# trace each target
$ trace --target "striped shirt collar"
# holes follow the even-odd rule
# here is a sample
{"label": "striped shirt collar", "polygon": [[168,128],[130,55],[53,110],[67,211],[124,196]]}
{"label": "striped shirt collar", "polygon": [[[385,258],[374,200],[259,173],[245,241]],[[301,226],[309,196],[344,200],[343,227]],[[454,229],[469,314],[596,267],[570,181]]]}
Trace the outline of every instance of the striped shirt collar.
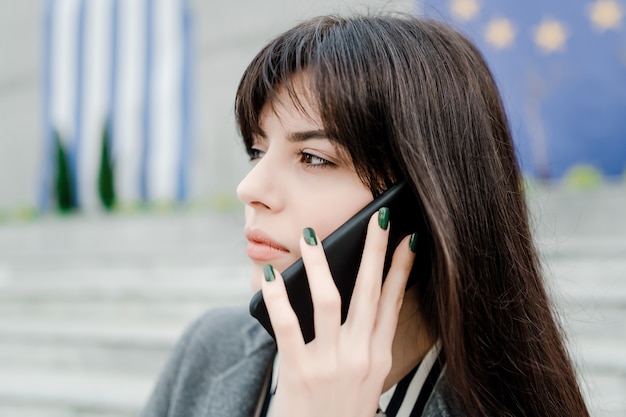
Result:
{"label": "striped shirt collar", "polygon": [[379,401],[379,409],[376,415],[390,417],[414,417],[421,416],[427,402],[431,395],[435,385],[441,374],[443,363],[443,359],[440,354],[441,344],[438,342],[432,347],[418,365],[401,380],[395,385],[381,395]]}
{"label": "striped shirt collar", "polygon": [[[438,341],[428,352],[418,365],[400,381],[381,395],[379,401],[379,408],[375,416],[396,417],[416,417],[421,416],[427,402],[431,395],[435,385],[442,372],[443,366],[443,358],[440,354],[441,345]],[[271,402],[276,390],[280,357],[276,354],[273,365],[269,388],[261,416],[267,416]]]}

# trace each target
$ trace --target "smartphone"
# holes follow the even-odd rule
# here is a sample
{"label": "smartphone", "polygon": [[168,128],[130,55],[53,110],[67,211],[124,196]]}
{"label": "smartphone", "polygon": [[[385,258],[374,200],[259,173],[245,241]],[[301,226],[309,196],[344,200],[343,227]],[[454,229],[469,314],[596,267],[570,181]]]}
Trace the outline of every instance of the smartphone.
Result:
{"label": "smartphone", "polygon": [[[392,254],[401,240],[414,232],[418,234],[417,254],[407,287],[411,286],[420,278],[427,279],[430,273],[429,235],[419,199],[404,180],[391,187],[361,210],[326,238],[322,242],[330,270],[340,295],[342,304],[341,312],[342,318],[341,323],[345,321],[359,268],[366,237],[367,227],[371,216],[382,207],[388,207],[390,211],[390,230],[383,277],[387,275],[391,262]],[[313,305],[307,277],[302,259],[299,259],[282,273],[289,300],[298,318],[304,339],[306,343],[314,339]],[[274,334],[261,290],[252,297],[250,304],[250,312],[274,338]]]}

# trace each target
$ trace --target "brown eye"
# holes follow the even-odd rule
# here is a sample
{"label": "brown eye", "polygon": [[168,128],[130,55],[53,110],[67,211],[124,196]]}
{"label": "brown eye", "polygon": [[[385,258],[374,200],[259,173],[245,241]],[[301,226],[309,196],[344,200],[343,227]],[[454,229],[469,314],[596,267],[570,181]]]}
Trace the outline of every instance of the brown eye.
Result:
{"label": "brown eye", "polygon": [[328,166],[333,164],[330,161],[315,155],[305,152],[299,152],[301,162],[308,166],[315,167],[323,167]]}

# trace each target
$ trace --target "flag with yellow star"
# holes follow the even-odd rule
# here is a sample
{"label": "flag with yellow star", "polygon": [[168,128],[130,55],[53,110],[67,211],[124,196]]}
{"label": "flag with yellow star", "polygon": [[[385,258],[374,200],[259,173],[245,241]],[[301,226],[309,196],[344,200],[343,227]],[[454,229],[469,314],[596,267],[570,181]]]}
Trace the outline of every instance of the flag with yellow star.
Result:
{"label": "flag with yellow star", "polygon": [[526,0],[522,2],[505,2],[493,0],[418,0],[419,11],[427,16],[448,22],[471,38],[484,54],[496,78],[506,105],[523,170],[528,175],[548,180],[561,178],[581,166],[590,167],[607,179],[626,178],[626,0]]}

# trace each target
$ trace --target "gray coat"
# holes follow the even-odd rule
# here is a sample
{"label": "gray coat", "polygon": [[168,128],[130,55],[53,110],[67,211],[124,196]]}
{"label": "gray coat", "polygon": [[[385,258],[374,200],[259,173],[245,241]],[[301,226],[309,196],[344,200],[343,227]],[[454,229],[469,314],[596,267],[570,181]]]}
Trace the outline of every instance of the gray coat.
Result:
{"label": "gray coat", "polygon": [[[275,344],[263,328],[244,309],[217,309],[210,311],[194,322],[186,331],[176,346],[142,414],[143,417],[250,417],[254,414],[269,367],[275,354]],[[451,411],[451,392],[446,380],[443,376],[437,383],[424,411],[423,417],[452,416],[459,415]]]}

